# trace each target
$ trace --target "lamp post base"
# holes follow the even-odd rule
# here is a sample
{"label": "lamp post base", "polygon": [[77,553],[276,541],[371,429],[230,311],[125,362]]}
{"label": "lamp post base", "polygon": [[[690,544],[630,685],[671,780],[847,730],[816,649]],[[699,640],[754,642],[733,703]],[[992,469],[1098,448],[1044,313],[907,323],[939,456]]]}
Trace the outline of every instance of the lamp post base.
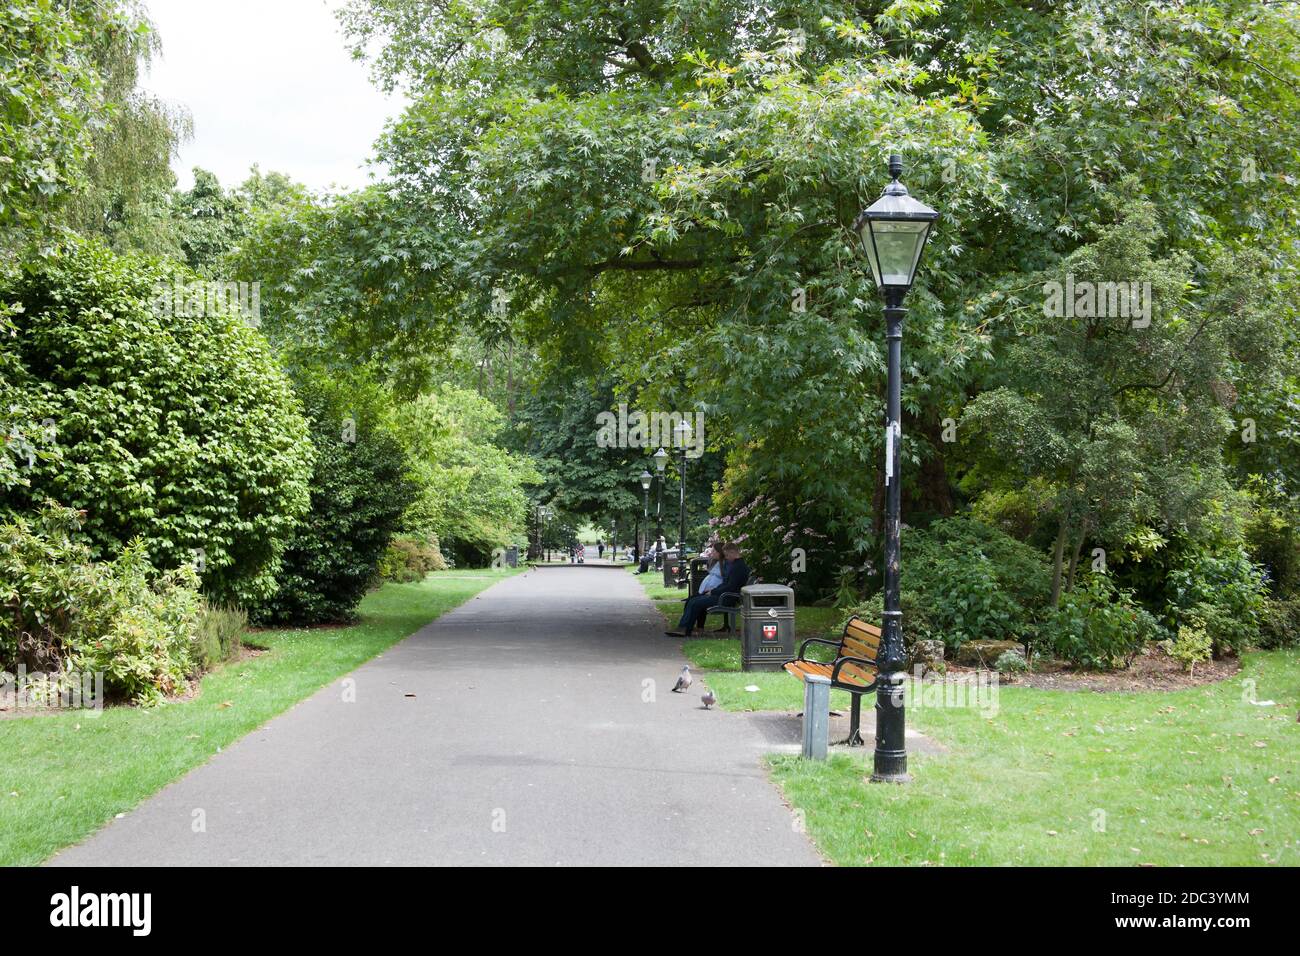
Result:
{"label": "lamp post base", "polygon": [[[906,688],[906,676],[900,671],[891,671],[879,677],[876,706],[876,744],[873,757],[873,773],[870,780],[874,783],[906,783],[912,779],[907,770],[907,758],[905,733],[904,707]],[[897,630],[897,617],[886,616],[886,625],[894,625],[890,630]]]}

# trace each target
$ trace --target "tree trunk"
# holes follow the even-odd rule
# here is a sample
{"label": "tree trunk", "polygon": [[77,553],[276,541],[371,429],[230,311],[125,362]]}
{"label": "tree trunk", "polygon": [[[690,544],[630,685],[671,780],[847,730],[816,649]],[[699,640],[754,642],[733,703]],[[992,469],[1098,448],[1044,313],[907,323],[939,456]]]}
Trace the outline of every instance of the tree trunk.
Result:
{"label": "tree trunk", "polygon": [[1053,608],[1059,607],[1059,602],[1061,594],[1063,560],[1069,525],[1067,515],[1062,515],[1054,549],[1052,588],[1051,601]]}
{"label": "tree trunk", "polygon": [[1072,554],[1069,566],[1066,588],[1066,592],[1072,592],[1074,587],[1077,567],[1081,551],[1090,528],[1090,519],[1086,516],[1082,523],[1077,543]]}

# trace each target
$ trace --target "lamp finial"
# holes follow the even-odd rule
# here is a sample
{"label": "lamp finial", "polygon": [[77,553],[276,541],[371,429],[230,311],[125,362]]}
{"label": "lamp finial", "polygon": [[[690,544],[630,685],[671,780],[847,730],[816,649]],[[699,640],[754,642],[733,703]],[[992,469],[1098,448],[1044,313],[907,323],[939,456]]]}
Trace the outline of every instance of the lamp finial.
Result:
{"label": "lamp finial", "polygon": [[896,181],[901,177],[903,169],[901,154],[890,154],[888,167],[891,178]]}

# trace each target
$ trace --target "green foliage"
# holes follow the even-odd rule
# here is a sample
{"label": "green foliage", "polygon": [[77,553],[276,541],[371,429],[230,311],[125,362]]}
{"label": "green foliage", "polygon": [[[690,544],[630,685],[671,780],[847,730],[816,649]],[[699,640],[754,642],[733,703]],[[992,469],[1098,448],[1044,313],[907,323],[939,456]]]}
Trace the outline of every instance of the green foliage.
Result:
{"label": "green foliage", "polygon": [[1063,596],[1060,605],[1047,619],[1042,628],[1040,644],[1057,657],[1090,669],[1107,670],[1127,666],[1142,649],[1160,635],[1161,630],[1155,618],[1135,601],[1131,592],[1117,588],[1106,574],[1094,573],[1088,575],[1081,586]]}
{"label": "green foliage", "polygon": [[495,549],[522,541],[529,512],[525,486],[540,479],[529,458],[509,453],[495,442],[503,427],[502,417],[492,405],[471,391],[445,386],[394,408],[392,426],[409,462],[407,475],[417,488],[417,496],[402,519],[401,530],[406,535],[435,537],[442,551],[455,556],[457,565],[484,565]]}
{"label": "green foliage", "polygon": [[[1207,535],[1214,504],[1232,497],[1220,451],[1231,423],[1214,386],[1230,377],[1233,358],[1248,355],[1269,339],[1265,261],[1259,256],[1216,252],[1209,266],[1214,292],[1198,292],[1189,256],[1155,257],[1161,237],[1151,204],[1130,200],[1117,209],[1117,222],[1098,228],[1099,239],[1075,251],[1041,279],[1045,298],[1016,314],[1016,336],[1006,347],[999,376],[1008,384],[983,392],[966,406],[960,424],[968,441],[981,443],[981,465],[1012,487],[1034,478],[1054,491],[1048,513],[1057,526],[1053,598],[1072,583],[1074,559],[1089,537],[1119,544],[1145,523],[1170,533]],[[1044,314],[1051,303],[1049,281],[1061,290],[1133,281],[1149,283],[1149,313],[1088,306],[1072,299],[1065,315]]]}
{"label": "green foliage", "polygon": [[4,109],[0,119],[0,240],[9,240],[9,230],[17,227],[40,231],[44,215],[86,182],[84,170],[96,124],[95,113],[103,106],[103,85],[92,54],[96,44],[128,25],[116,3],[54,3],[49,0],[13,0],[0,7],[0,89],[4,89]]}
{"label": "green foliage", "polygon": [[446,570],[447,564],[439,549],[437,539],[425,540],[405,538],[396,538],[389,543],[378,564],[377,574],[380,580],[410,583],[422,581],[432,571]]}
{"label": "green foliage", "polygon": [[1012,650],[1008,650],[999,655],[995,663],[995,668],[999,674],[1020,674],[1028,671],[1028,663],[1023,653]]}
{"label": "green foliage", "polygon": [[932,635],[942,639],[950,650],[971,639],[1032,641],[1049,601],[1049,570],[1041,553],[988,525],[961,517],[939,520],[926,529],[911,529],[904,534],[902,544],[907,576],[907,587],[924,607]]}
{"label": "green foliage", "polygon": [[407,477],[408,465],[405,451],[386,423],[387,409],[380,394],[314,377],[299,383],[299,392],[310,420],[315,456],[308,513],[297,526],[285,551],[276,594],[249,607],[250,617],[259,624],[308,625],[354,621],[356,609],[375,576],[381,557],[419,491]]}
{"label": "green foliage", "polygon": [[1212,657],[1212,640],[1204,627],[1188,623],[1179,627],[1176,638],[1170,639],[1160,642],[1160,647],[1172,658],[1178,662],[1190,675],[1194,675],[1195,664],[1206,662]]}
{"label": "green foliage", "polygon": [[50,504],[42,508],[32,523],[21,517],[0,527],[0,667],[22,664],[33,670],[102,674],[105,693],[148,705],[180,691],[201,660],[196,658],[196,637],[203,612],[196,573],[189,565],[159,574],[150,563],[142,541],[133,541],[109,561],[94,562],[90,548],[76,539],[78,514]]}
{"label": "green foliage", "polygon": [[[944,640],[943,633],[931,612],[931,608],[921,593],[908,587],[900,591],[900,602],[902,613],[904,646],[909,649],[919,640]],[[878,592],[857,607],[848,609],[845,622],[854,615],[879,627],[883,619],[883,592]]]}
{"label": "green foliage", "polygon": [[1279,598],[1300,594],[1300,510],[1295,503],[1287,501],[1276,489],[1270,488],[1257,477],[1252,477],[1247,485],[1252,501],[1251,511],[1243,529],[1243,539],[1251,558],[1264,568],[1271,594]]}
{"label": "green foliage", "polygon": [[100,79],[102,105],[97,113],[85,166],[87,188],[73,196],[65,211],[66,222],[82,236],[99,236],[116,251],[141,251],[153,254],[176,254],[176,237],[167,200],[176,180],[169,163],[179,144],[191,134],[189,113],[138,87],[138,81],[162,47],[140,0],[119,0],[106,6],[117,9],[122,20],[121,27],[101,33],[87,49]]}
{"label": "green foliage", "polygon": [[194,662],[198,671],[207,670],[238,655],[242,646],[242,636],[247,627],[248,619],[247,613],[239,608],[214,605],[205,601],[199,617],[195,639]]}
{"label": "green foliage", "polygon": [[1273,649],[1300,646],[1300,598],[1292,598],[1282,601],[1267,601],[1259,611],[1259,645],[1265,649]]}
{"label": "green foliage", "polygon": [[1266,601],[1262,572],[1251,560],[1243,548],[1237,547],[1216,552],[1198,551],[1191,553],[1185,562],[1170,571],[1168,577],[1169,604],[1166,617],[1171,625],[1178,626],[1190,619],[1200,618],[1213,640],[1215,655],[1237,654],[1257,641],[1259,634],[1259,615]]}
{"label": "green foliage", "polygon": [[153,564],[163,568],[199,563],[206,592],[218,601],[249,602],[272,592],[283,544],[306,507],[311,448],[291,388],[261,337],[238,317],[204,309],[204,314],[172,314],[158,306],[159,292],[193,275],[153,260],[115,256],[97,243],[76,241],[36,263],[0,291],[0,299],[18,306],[12,335],[0,337],[0,411],[9,440],[0,455],[0,515],[26,514],[47,498],[86,513],[81,531],[99,558],[115,553],[139,536]]}

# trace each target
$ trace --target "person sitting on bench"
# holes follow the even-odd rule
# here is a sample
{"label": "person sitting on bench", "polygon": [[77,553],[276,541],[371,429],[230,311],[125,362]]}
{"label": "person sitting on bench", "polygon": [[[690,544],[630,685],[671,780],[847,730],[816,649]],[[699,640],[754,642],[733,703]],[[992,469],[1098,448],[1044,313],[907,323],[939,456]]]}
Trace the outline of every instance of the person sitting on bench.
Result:
{"label": "person sitting on bench", "polygon": [[657,543],[652,543],[640,560],[640,565],[637,574],[642,574],[647,573],[649,567],[653,565],[657,554],[658,548]]}
{"label": "person sitting on bench", "polygon": [[737,592],[748,582],[750,571],[740,554],[740,550],[734,543],[727,543],[722,550],[724,572],[721,583],[707,592],[701,588],[701,593],[687,601],[677,630],[664,632],[669,636],[690,638],[694,627],[702,625],[710,608],[719,605],[723,594]]}

